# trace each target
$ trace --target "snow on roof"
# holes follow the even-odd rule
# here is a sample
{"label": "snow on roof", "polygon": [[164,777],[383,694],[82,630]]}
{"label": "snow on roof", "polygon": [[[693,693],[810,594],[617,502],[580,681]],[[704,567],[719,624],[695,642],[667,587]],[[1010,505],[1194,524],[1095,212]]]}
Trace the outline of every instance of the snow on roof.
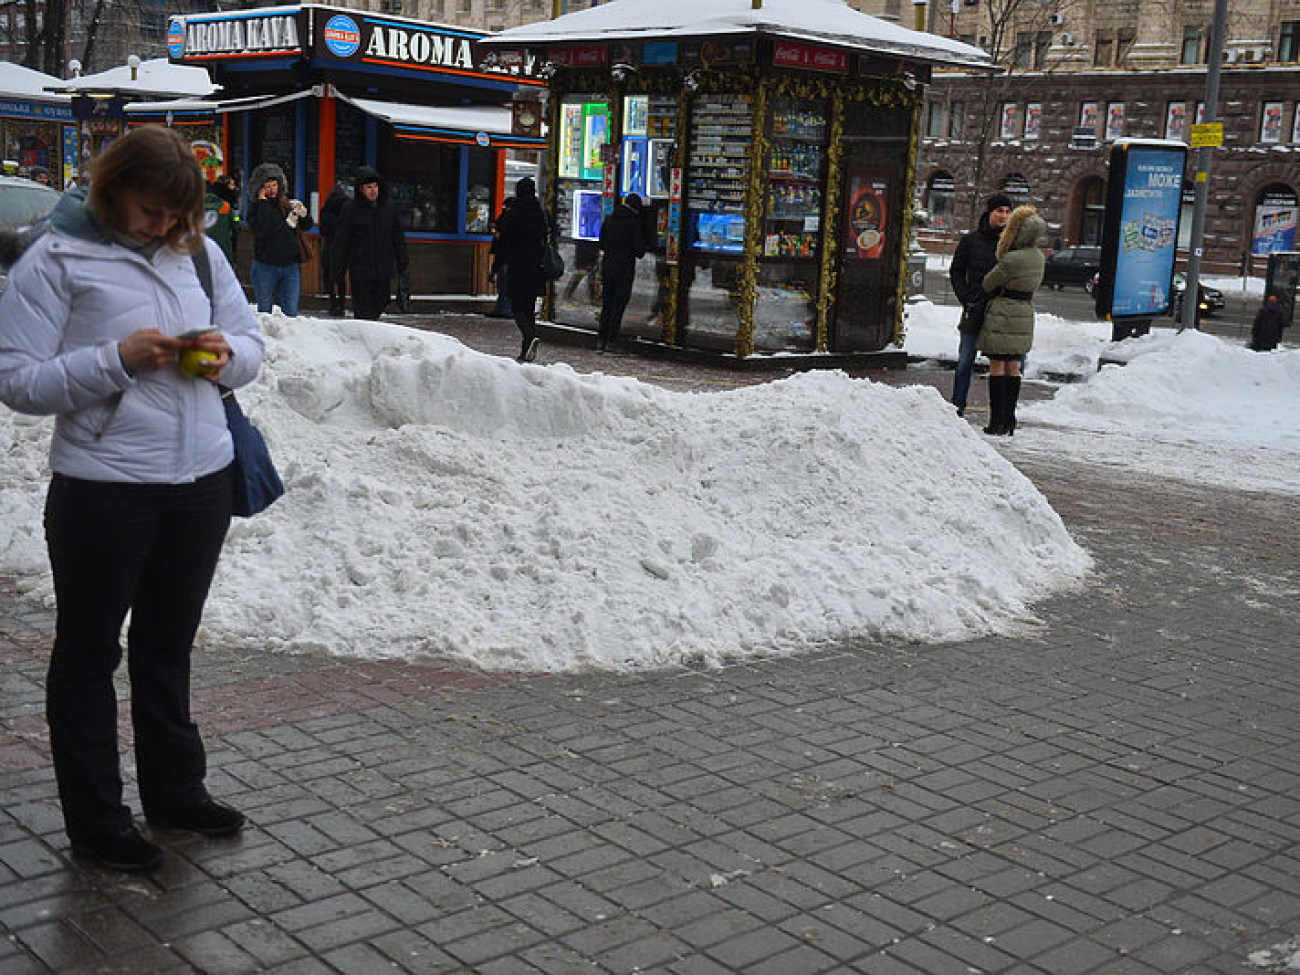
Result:
{"label": "snow on roof", "polygon": [[165,57],[141,61],[135,80],[128,64],[93,74],[65,80],[57,80],[48,88],[69,93],[89,91],[111,91],[134,95],[170,95],[204,97],[218,90],[205,69],[199,67],[171,64]]}
{"label": "snow on roof", "polygon": [[558,18],[508,29],[480,42],[490,48],[590,41],[637,40],[670,40],[676,38],[728,35],[765,34],[805,39],[923,61],[972,66],[990,66],[990,59],[984,50],[939,35],[915,31],[852,9],[842,0],[766,0],[755,10],[749,0],[617,0],[568,14]]}
{"label": "snow on roof", "polygon": [[69,100],[67,96],[54,94],[45,90],[47,86],[62,84],[61,79],[23,66],[7,62],[0,62],[0,95],[14,97],[39,99],[44,101],[65,103]]}

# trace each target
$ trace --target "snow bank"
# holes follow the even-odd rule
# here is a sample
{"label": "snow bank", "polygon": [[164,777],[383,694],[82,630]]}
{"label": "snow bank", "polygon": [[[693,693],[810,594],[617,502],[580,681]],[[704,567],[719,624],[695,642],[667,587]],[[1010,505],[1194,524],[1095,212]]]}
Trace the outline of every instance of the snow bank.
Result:
{"label": "snow bank", "polygon": [[[727,392],[677,393],[619,378],[579,375],[565,365],[527,366],[473,352],[449,338],[381,324],[262,316],[269,354],[262,377],[240,400],[268,437],[290,491],[268,514],[234,524],[209,605],[203,640],[284,651],[316,649],[363,657],[449,656],[486,668],[539,670],[646,667],[787,651],[852,636],[941,642],[1006,629],[1025,619],[1031,601],[1079,579],[1090,563],[1038,491],[927,387],[897,389],[823,372]],[[38,534],[47,426],[6,413],[0,420],[0,443],[8,444],[0,544],[0,572],[20,574],[39,595],[50,591]]]}

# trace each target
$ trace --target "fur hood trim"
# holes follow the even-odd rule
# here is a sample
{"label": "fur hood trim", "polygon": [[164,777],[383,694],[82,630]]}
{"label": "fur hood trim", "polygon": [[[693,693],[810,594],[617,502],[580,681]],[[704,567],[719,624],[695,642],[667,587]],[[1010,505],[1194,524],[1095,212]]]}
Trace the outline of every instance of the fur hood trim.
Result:
{"label": "fur hood trim", "polygon": [[1044,219],[1038,215],[1036,208],[1030,205],[1022,205],[1013,211],[999,239],[996,251],[997,256],[1000,260],[1008,251],[1035,246],[1040,238],[1045,234],[1047,228]]}

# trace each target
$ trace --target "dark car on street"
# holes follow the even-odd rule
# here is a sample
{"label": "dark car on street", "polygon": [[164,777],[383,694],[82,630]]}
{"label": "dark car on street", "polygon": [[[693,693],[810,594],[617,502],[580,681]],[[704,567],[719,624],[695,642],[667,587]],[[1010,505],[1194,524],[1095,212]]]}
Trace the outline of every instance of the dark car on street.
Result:
{"label": "dark car on street", "polygon": [[[1200,314],[1205,315],[1211,315],[1225,307],[1226,301],[1223,292],[1219,289],[1207,285],[1203,282],[1198,282],[1200,298]],[[1172,286],[1172,298],[1170,308],[1171,315],[1177,319],[1181,319],[1183,298],[1186,287],[1186,280],[1183,272],[1177,272],[1173,275]]]}
{"label": "dark car on street", "polygon": [[1093,280],[1100,267],[1100,246],[1080,245],[1063,248],[1046,258],[1044,284],[1058,290],[1067,285],[1079,285],[1091,293]]}

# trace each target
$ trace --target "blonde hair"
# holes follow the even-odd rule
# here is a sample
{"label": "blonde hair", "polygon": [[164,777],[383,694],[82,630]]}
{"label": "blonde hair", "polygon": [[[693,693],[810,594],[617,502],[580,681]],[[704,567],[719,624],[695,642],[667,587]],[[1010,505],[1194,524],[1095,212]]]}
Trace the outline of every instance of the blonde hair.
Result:
{"label": "blonde hair", "polygon": [[169,246],[192,254],[202,247],[205,183],[201,169],[188,143],[171,129],[156,125],[147,125],[132,130],[110,143],[94,164],[89,195],[90,206],[97,216],[115,230],[126,230],[121,196],[125,192],[143,193],[158,197],[170,209],[176,210],[180,217],[163,239]]}

